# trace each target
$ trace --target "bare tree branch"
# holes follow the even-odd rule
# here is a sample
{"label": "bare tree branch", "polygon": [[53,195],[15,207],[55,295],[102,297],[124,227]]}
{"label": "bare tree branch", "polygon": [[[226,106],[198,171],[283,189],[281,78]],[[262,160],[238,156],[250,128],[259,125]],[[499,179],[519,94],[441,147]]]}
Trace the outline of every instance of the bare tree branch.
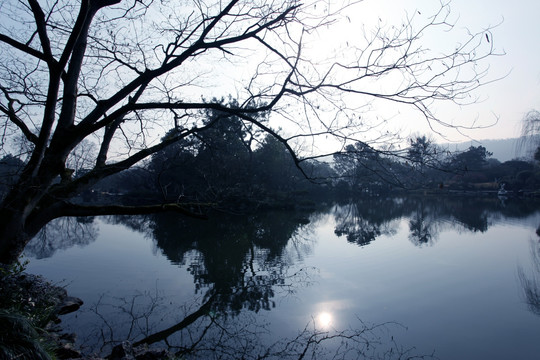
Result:
{"label": "bare tree branch", "polygon": [[[0,119],[5,132],[14,132],[34,146],[19,178],[0,206],[0,262],[8,262],[20,251],[50,210],[61,208],[66,201],[94,185],[100,180],[118,173],[185,139],[194,138],[233,116],[273,137],[284,146],[298,168],[308,159],[341,151],[349,144],[359,140],[388,155],[400,156],[399,152],[383,146],[385,142],[401,140],[399,130],[389,135],[387,120],[360,116],[381,101],[414,110],[436,133],[441,128],[464,129],[480,125],[452,124],[437,116],[432,107],[437,102],[470,103],[470,93],[488,83],[486,61],[496,53],[490,28],[467,34],[462,42],[447,51],[431,51],[422,43],[423,35],[432,31],[450,31],[455,27],[449,20],[449,5],[442,3],[439,10],[423,24],[413,15],[395,27],[376,25],[372,33],[366,31],[336,54],[309,50],[314,45],[322,45],[319,35],[349,14],[361,1],[344,1],[340,5],[321,2],[303,4],[296,0],[264,1],[189,2],[179,6],[159,1],[84,0],[75,4],[67,0],[49,2],[5,0],[9,25],[0,27]],[[97,143],[98,151],[92,167],[74,178],[68,166],[79,145],[85,141]],[[200,99],[221,97],[236,92],[237,105],[230,106]],[[211,111],[226,114],[208,123],[205,118]],[[332,140],[333,149],[323,150],[320,138]]]}

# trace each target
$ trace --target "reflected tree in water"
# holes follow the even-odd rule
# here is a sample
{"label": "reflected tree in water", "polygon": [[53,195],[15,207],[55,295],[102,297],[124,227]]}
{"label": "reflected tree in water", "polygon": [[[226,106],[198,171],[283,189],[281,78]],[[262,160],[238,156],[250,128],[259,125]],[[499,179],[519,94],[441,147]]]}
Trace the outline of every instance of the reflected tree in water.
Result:
{"label": "reflected tree in water", "polygon": [[154,239],[156,245],[170,261],[185,266],[193,277],[196,293],[202,295],[204,303],[212,298],[212,310],[221,313],[236,314],[245,308],[251,311],[270,310],[275,306],[273,299],[277,290],[287,293],[294,292],[293,284],[310,285],[314,269],[290,269],[293,259],[287,260],[291,255],[290,251],[296,252],[297,256],[302,256],[301,252],[309,250],[309,241],[298,236],[299,229],[309,228],[308,213],[282,212],[267,212],[241,216],[229,214],[217,214],[207,221],[202,221],[179,216],[175,214],[162,214],[150,216],[140,220],[145,224],[134,222],[130,218],[116,217],[116,221],[120,221],[132,228],[143,230]]}
{"label": "reflected tree in water", "polygon": [[[430,243],[443,226],[462,227],[468,231],[475,231],[477,224],[490,224],[476,218],[460,221],[458,212],[467,207],[477,207],[473,214],[480,214],[486,219],[530,214],[534,208],[526,208],[509,206],[502,208],[495,202],[480,201],[473,203],[463,199],[426,199],[410,197],[406,198],[375,198],[359,200],[318,213],[307,213],[286,211],[257,213],[246,215],[219,214],[206,221],[186,218],[172,214],[150,215],[142,217],[111,217],[104,220],[110,223],[121,224],[144,233],[155,241],[155,248],[173,262],[185,266],[193,277],[196,289],[191,304],[176,304],[177,299],[164,297],[160,292],[136,294],[131,298],[102,298],[94,307],[94,317],[98,323],[92,339],[101,339],[104,351],[125,338],[141,344],[165,344],[185,358],[210,358],[219,356],[232,358],[239,353],[247,358],[299,358],[298,354],[305,349],[310,354],[323,354],[322,344],[328,344],[324,351],[344,350],[332,341],[344,340],[352,348],[364,344],[359,339],[350,341],[357,335],[373,335],[365,327],[359,326],[347,331],[324,332],[311,325],[300,331],[297,338],[282,339],[274,345],[264,342],[262,334],[269,332],[267,324],[254,323],[255,313],[272,309],[276,301],[313,282],[315,270],[296,267],[295,260],[310,252],[314,240],[309,238],[310,229],[320,220],[325,221],[332,215],[336,220],[335,234],[346,236],[354,244],[365,245],[381,236],[394,234],[396,226],[401,219],[409,221],[410,237],[419,244]],[[531,299],[538,299],[538,280],[527,277],[526,287]],[[369,338],[370,345],[376,343],[376,338]],[[397,353],[398,348],[394,346],[392,355]],[[338,359],[345,353],[338,352]]]}
{"label": "reflected tree in water", "polygon": [[[149,296],[147,303],[141,303],[138,295],[131,301],[123,299],[100,300],[93,308],[99,320],[95,333],[100,335],[105,348],[127,338],[136,342],[148,344],[165,341],[169,345],[175,343],[169,339],[173,334],[177,339],[177,352],[191,352],[195,346],[209,352],[212,347],[217,354],[231,344],[219,344],[204,348],[215,339],[220,339],[232,332],[243,331],[243,335],[255,336],[260,330],[250,328],[253,322],[249,321],[245,328],[241,324],[246,315],[245,308],[248,314],[264,310],[271,310],[275,305],[276,295],[286,296],[296,291],[297,287],[310,285],[314,269],[293,267],[293,257],[302,256],[301,251],[310,251],[309,242],[303,243],[306,239],[297,234],[310,226],[306,214],[295,212],[267,212],[247,216],[236,216],[224,214],[203,222],[168,214],[146,217],[138,224],[131,219],[116,217],[114,221],[126,221],[127,226],[140,228],[144,222],[145,231],[155,239],[157,247],[172,261],[186,266],[194,280],[198,300],[194,300],[195,307],[185,308],[185,316],[174,324],[153,333],[148,324],[165,325],[169,319],[178,317],[178,315],[163,314],[155,304],[160,295]],[[195,344],[182,345],[188,338]],[[247,356],[254,349],[245,349]],[[119,335],[114,334],[115,329],[120,329]],[[151,317],[148,310],[155,312]],[[226,341],[234,341],[234,337]]]}
{"label": "reflected tree in water", "polygon": [[498,199],[488,199],[485,201],[475,198],[466,198],[455,202],[451,202],[452,210],[452,216],[459,224],[463,225],[466,229],[474,232],[478,231],[483,232],[487,232],[489,225],[489,217],[490,213],[500,212],[502,210],[496,207],[498,203]]}
{"label": "reflected tree in water", "polygon": [[[414,197],[392,198],[373,198],[358,199],[333,208],[333,215],[336,219],[335,234],[339,236],[346,235],[350,242],[365,246],[381,235],[392,233],[389,222],[405,217],[410,217],[409,226],[413,242],[421,244],[429,242],[429,238],[434,236],[435,225],[442,226],[462,227],[467,231],[487,231],[491,223],[504,218],[522,218],[532,214],[539,208],[535,202],[509,199],[503,207],[498,199],[486,198],[430,198]],[[157,248],[166,248],[165,255],[175,263],[184,264],[183,254],[188,253],[195,256],[192,250],[196,250],[199,239],[196,231],[206,231],[200,234],[221,238],[221,229],[216,223],[212,225],[212,230],[206,228],[209,223],[191,219],[182,219],[174,214],[162,215],[118,215],[100,218],[107,223],[126,226],[135,231],[144,233],[150,238],[160,238]],[[231,226],[250,233],[250,238],[259,252],[261,247],[272,257],[281,256],[289,235],[289,241],[296,240],[290,245],[298,247],[296,256],[302,256],[310,247],[310,238],[298,238],[300,225],[304,234],[308,228],[305,224],[309,222],[308,218],[315,219],[324,213],[297,213],[286,211],[280,215],[276,211],[272,215],[254,214],[242,216],[224,215],[225,227]],[[97,236],[97,227],[94,223],[94,218],[73,217],[55,221],[35,237],[26,249],[26,254],[39,258],[51,257],[57,249],[65,249],[77,245],[85,245],[95,240]],[[292,223],[290,228],[281,226],[282,221]],[[271,225],[267,220],[273,216],[275,224]],[[276,245],[275,238],[280,238],[281,247]],[[217,246],[228,246],[222,240]],[[172,234],[180,236],[185,240],[180,241]],[[177,229],[171,229],[171,224],[176,224]],[[232,241],[239,241],[240,237]],[[191,244],[187,239],[192,239]]]}
{"label": "reflected tree in water", "polygon": [[64,250],[76,246],[85,246],[95,241],[98,234],[98,228],[94,222],[94,217],[67,217],[57,219],[51,222],[38,233],[27,245],[25,249],[25,254],[39,259],[51,257],[57,250]]}
{"label": "reflected tree in water", "polygon": [[339,236],[346,235],[348,241],[363,246],[369,244],[378,237],[395,233],[396,226],[390,223],[403,218],[408,218],[409,236],[410,241],[417,245],[431,244],[436,240],[437,234],[443,227],[450,227],[474,232],[478,231],[485,232],[493,221],[497,219],[527,216],[535,212],[538,207],[518,200],[509,201],[506,207],[501,207],[498,199],[491,199],[448,197],[441,198],[408,196],[410,197],[394,198],[370,197],[352,201],[347,204],[336,206],[333,211],[336,221],[335,234]]}
{"label": "reflected tree in water", "polygon": [[[93,309],[107,330],[94,333],[105,345],[100,349],[108,351],[115,345],[129,338],[135,346],[156,344],[164,346],[176,356],[185,359],[332,359],[434,359],[433,354],[419,354],[415,348],[401,346],[396,339],[406,328],[397,323],[370,324],[358,319],[352,319],[348,328],[343,330],[319,328],[313,319],[293,335],[268,342],[264,340],[271,325],[254,316],[252,312],[244,312],[236,315],[233,322],[227,315],[212,311],[212,304],[218,297],[213,297],[198,306],[186,305],[170,314],[160,313],[160,302],[165,300],[154,294],[137,294],[131,299],[123,299],[122,303],[116,306],[125,317],[122,335],[115,334],[113,329],[119,328],[110,322],[102,312],[103,303],[97,304]],[[153,332],[149,325],[150,318],[177,318],[180,311],[184,313],[174,325],[162,330]],[[140,295],[147,297],[146,306],[143,311],[135,311],[133,304],[139,300]]]}
{"label": "reflected tree in water", "polygon": [[158,328],[164,321],[168,310],[165,297],[156,289],[155,291],[136,292],[130,297],[111,297],[102,293],[97,302],[89,307],[82,315],[90,318],[85,327],[87,332],[80,345],[83,350],[93,353],[99,352],[103,354],[111,351],[114,346],[124,341],[133,341],[149,335],[159,330]]}
{"label": "reflected tree in water", "polygon": [[518,274],[523,290],[525,301],[530,311],[540,317],[540,242],[537,240],[531,240],[530,245],[530,250],[532,261],[532,269],[528,276],[522,266],[518,266]]}
{"label": "reflected tree in water", "polygon": [[239,217],[227,215],[203,223],[191,220],[170,222],[167,215],[156,217],[156,227],[154,234],[157,244],[172,261],[187,262],[188,269],[193,276],[198,291],[205,291],[205,299],[215,295],[214,310],[228,313],[232,312],[236,313],[245,308],[252,311],[269,310],[275,306],[272,299],[276,288],[288,289],[291,283],[299,283],[300,277],[309,282],[307,273],[303,271],[289,273],[290,263],[285,262],[282,256],[284,249],[288,242],[302,224],[294,217],[294,213],[271,212]]}
{"label": "reflected tree in water", "polygon": [[427,245],[432,245],[436,239],[438,231],[437,228],[437,216],[433,216],[435,211],[423,201],[419,201],[415,210],[411,213],[409,223],[409,240],[414,244],[418,246]]}
{"label": "reflected tree in water", "polygon": [[338,206],[334,208],[334,214],[336,221],[336,226],[334,232],[337,236],[341,236],[346,235],[347,241],[362,246],[368,245],[378,237],[382,235],[390,235],[396,232],[390,222],[395,219],[399,218],[401,213],[401,206],[398,199],[372,199],[359,201],[352,201],[346,205]]}

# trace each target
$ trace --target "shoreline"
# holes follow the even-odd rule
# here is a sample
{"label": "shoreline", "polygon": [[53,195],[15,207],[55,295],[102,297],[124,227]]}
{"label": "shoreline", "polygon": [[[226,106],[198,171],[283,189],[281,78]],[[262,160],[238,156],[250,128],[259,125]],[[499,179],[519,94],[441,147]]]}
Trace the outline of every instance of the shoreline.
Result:
{"label": "shoreline", "polygon": [[[6,325],[5,332],[0,340],[7,349],[11,345],[10,340],[26,338],[38,349],[42,347],[45,352],[51,352],[60,359],[81,357],[80,351],[75,348],[75,334],[69,334],[62,331],[60,315],[68,314],[78,310],[83,303],[81,299],[70,296],[64,288],[53,284],[42,276],[25,273],[19,269],[25,265],[18,264],[19,271],[15,270],[3,269],[0,279],[0,291],[3,295],[0,301],[0,308],[2,312],[2,320]],[[21,350],[13,350],[24,352],[24,345]]]}
{"label": "shoreline", "polygon": [[0,357],[4,356],[8,358],[67,359],[96,360],[129,360],[138,359],[157,360],[172,359],[173,357],[167,350],[159,349],[149,349],[146,345],[136,346],[126,341],[119,344],[113,348],[110,355],[103,357],[93,354],[85,354],[76,345],[76,334],[63,332],[61,316],[78,311],[83,304],[81,299],[70,296],[65,288],[53,284],[41,275],[28,274],[20,269],[25,265],[17,264],[17,270],[1,268],[0,277],[0,293],[3,294],[0,300]]}

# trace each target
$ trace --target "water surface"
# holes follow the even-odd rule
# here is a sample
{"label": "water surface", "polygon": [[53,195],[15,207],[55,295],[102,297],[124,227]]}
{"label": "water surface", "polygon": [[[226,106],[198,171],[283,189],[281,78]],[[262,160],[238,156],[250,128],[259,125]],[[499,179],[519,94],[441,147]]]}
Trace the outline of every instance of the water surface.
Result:
{"label": "water surface", "polygon": [[356,358],[359,350],[368,357],[397,358],[396,353],[431,354],[440,359],[483,359],[536,358],[540,352],[540,245],[536,231],[540,224],[540,207],[534,202],[513,200],[458,198],[411,198],[371,198],[342,204],[321,204],[321,209],[313,212],[270,212],[244,215],[216,214],[208,221],[192,220],[173,214],[139,217],[102,217],[89,220],[63,219],[52,225],[29,244],[25,252],[31,259],[29,269],[65,286],[71,295],[82,298],[85,304],[79,312],[65,316],[63,322],[65,329],[78,333],[78,341],[87,351],[106,353],[118,341],[129,339],[135,342],[144,339],[180,352],[193,345],[193,357],[254,357],[267,351],[281,358],[299,351],[311,340],[339,334],[339,341],[323,341],[316,353],[337,352],[345,357]]}

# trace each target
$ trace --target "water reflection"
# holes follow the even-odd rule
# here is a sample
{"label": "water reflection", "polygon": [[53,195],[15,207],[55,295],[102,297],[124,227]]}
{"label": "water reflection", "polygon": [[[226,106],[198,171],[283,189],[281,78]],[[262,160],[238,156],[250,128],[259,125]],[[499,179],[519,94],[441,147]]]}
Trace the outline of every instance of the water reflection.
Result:
{"label": "water reflection", "polygon": [[[118,309],[126,318],[123,326],[113,323],[98,308],[94,309],[103,323],[100,329],[96,328],[93,340],[99,339],[102,351],[129,338],[135,345],[162,343],[179,358],[187,359],[305,359],[436,359],[432,354],[423,354],[413,347],[405,347],[393,338],[407,329],[396,323],[371,324],[358,319],[351,319],[348,329],[334,329],[333,324],[333,315],[328,312],[321,312],[297,332],[295,336],[274,338],[270,341],[265,340],[269,333],[269,324],[254,316],[252,312],[243,312],[236,315],[234,321],[230,321],[228,316],[211,311],[211,299],[197,308],[189,307],[177,309],[185,313],[177,323],[165,329],[153,332],[149,325],[156,323],[155,318],[159,313],[158,297],[146,294],[149,299],[142,311],[133,306],[138,296],[125,300]],[[124,330],[120,335],[113,333],[113,329]]]}
{"label": "water reflection", "polygon": [[422,201],[417,204],[417,208],[413,210],[410,216],[409,225],[409,240],[414,244],[418,246],[427,245],[431,245],[435,240],[438,231],[437,222],[436,211],[423,201]]}
{"label": "water reflection", "polygon": [[316,326],[321,329],[327,330],[330,329],[331,325],[332,325],[333,317],[331,313],[324,311],[318,314],[316,318],[317,322],[316,321]]}
{"label": "water reflection", "polygon": [[[204,294],[204,300],[215,297],[213,309],[220,312],[238,312],[244,308],[254,311],[269,310],[275,306],[273,299],[276,289],[283,289],[287,291],[294,291],[292,284],[307,284],[310,280],[310,269],[302,269],[291,274],[288,269],[292,263],[291,254],[285,249],[290,239],[295,239],[296,244],[303,241],[297,237],[299,230],[310,226],[304,219],[303,214],[286,212],[269,212],[239,217],[228,214],[222,214],[207,221],[181,218],[173,214],[162,214],[154,216],[149,230],[157,245],[172,262],[185,265],[193,277],[197,292]],[[305,242],[302,251],[310,251]]]}
{"label": "water reflection", "polygon": [[540,317],[540,243],[538,239],[530,241],[530,246],[531,262],[532,266],[530,270],[525,270],[522,265],[518,267],[518,276],[523,289],[524,299],[529,310]]}
{"label": "water reflection", "polygon": [[51,257],[59,250],[64,250],[74,246],[84,246],[89,244],[96,240],[98,232],[97,226],[94,223],[94,217],[65,217],[54,220],[41,230],[27,245],[24,252],[29,256],[39,259]]}
{"label": "water reflection", "polygon": [[[309,219],[316,219],[327,210],[321,209],[312,213],[287,211],[250,214],[241,216],[229,214],[214,214],[208,222],[182,217],[176,214],[161,214],[150,216],[112,216],[107,218],[107,223],[124,225],[136,231],[145,233],[156,241],[156,246],[173,262],[184,266],[187,261],[201,289],[220,281],[219,276],[229,279],[240,274],[246,274],[250,268],[242,269],[246,255],[252,262],[257,258],[265,258],[264,262],[283,262],[285,246],[291,241],[295,242],[296,252],[294,256],[300,258],[310,252],[309,238],[297,239],[300,228],[304,234],[309,227]],[[503,218],[520,218],[532,214],[537,208],[536,202],[507,199],[504,205],[498,198],[461,198],[402,197],[398,198],[373,198],[352,200],[333,207],[332,212],[336,222],[334,233],[339,236],[345,236],[348,241],[364,247],[384,235],[395,234],[395,221],[404,218],[409,218],[409,240],[419,246],[436,242],[437,235],[444,227],[474,232],[486,232],[493,222]],[[28,255],[38,258],[50,257],[58,250],[77,245],[84,246],[96,240],[97,231],[93,218],[61,218],[52,222],[29,243],[26,249]]]}
{"label": "water reflection", "polygon": [[[401,216],[399,203],[399,199],[388,198],[371,198],[366,201],[354,201],[335,207],[334,214],[336,221],[335,234],[339,236],[346,236],[347,241],[362,246],[368,245],[378,237],[384,234],[389,235],[394,232],[391,222]],[[385,209],[385,211],[380,210]]]}
{"label": "water reflection", "polygon": [[509,202],[509,206],[503,207],[497,198],[450,198],[407,197],[405,198],[374,198],[354,201],[335,207],[334,214],[336,221],[335,234],[339,236],[345,236],[349,242],[364,246],[369,244],[384,235],[391,235],[395,233],[395,221],[404,218],[409,218],[409,238],[412,243],[419,246],[430,245],[436,242],[438,233],[445,228],[477,232],[486,232],[490,224],[490,220],[502,217],[521,217],[536,211],[535,205],[527,205],[527,202],[517,201]]}
{"label": "water reflection", "polygon": [[[272,356],[285,358],[285,349],[300,355],[303,349],[320,352],[319,342],[331,343],[332,339],[353,339],[364,346],[360,333],[372,334],[368,342],[377,342],[378,326],[361,324],[345,333],[334,329],[338,314],[327,308],[317,308],[312,315],[312,320],[296,338],[280,341],[279,346],[261,342],[260,335],[269,331],[265,323],[256,314],[274,309],[282,298],[294,294],[302,287],[308,287],[319,280],[317,269],[303,266],[303,261],[313,253],[318,239],[312,234],[320,223],[335,225],[329,231],[355,245],[371,248],[378,239],[395,235],[399,224],[404,220],[405,240],[419,247],[436,246],[441,233],[449,228],[456,232],[484,233],[501,219],[521,218],[537,211],[537,204],[509,199],[504,206],[496,199],[406,197],[402,198],[375,198],[351,201],[310,213],[285,211],[257,213],[246,215],[216,214],[206,221],[185,218],[172,213],[138,217],[128,216],[109,217],[104,220],[110,224],[121,224],[144,234],[153,241],[155,251],[161,253],[171,262],[187,270],[193,281],[195,292],[190,303],[176,304],[174,298],[166,298],[159,292],[143,292],[119,297],[103,296],[92,307],[92,312],[98,320],[91,336],[90,349],[102,348],[103,352],[122,340],[129,339],[137,343],[165,343],[180,354],[197,353],[202,359],[218,346],[225,358],[228,351],[240,348],[246,357],[263,354],[272,346]],[[28,245],[27,254],[39,258],[52,256],[56,250],[93,242],[98,237],[95,222],[78,219],[62,219],[49,227]],[[540,251],[537,246],[534,253],[537,273],[522,271],[520,276],[530,310],[540,315]],[[333,343],[333,350],[341,351],[339,345]]]}

